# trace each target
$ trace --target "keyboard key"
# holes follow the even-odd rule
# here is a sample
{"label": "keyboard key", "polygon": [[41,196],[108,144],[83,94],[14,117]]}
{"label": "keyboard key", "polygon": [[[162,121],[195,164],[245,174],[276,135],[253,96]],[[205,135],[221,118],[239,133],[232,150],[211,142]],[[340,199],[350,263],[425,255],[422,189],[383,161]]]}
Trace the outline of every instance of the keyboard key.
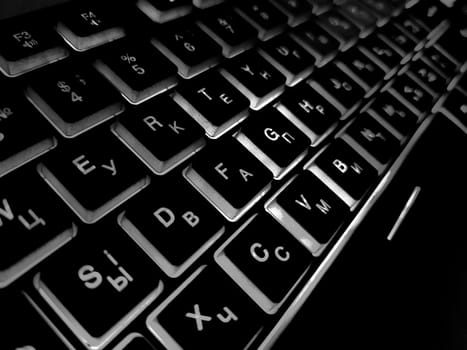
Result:
{"label": "keyboard key", "polygon": [[465,94],[464,94],[458,89],[453,89],[443,103],[440,110],[441,112],[463,128],[464,132],[467,132],[467,106]]}
{"label": "keyboard key", "polygon": [[35,349],[39,350],[46,349],[69,350],[68,346],[61,342],[59,337],[46,322],[47,322],[30,303],[25,296],[19,293],[14,294],[12,292],[8,294],[4,293],[0,294],[0,307],[2,311],[0,317],[0,326],[2,330],[2,347],[5,349],[13,349],[22,350]]}
{"label": "keyboard key", "polygon": [[25,168],[0,179],[1,190],[0,203],[0,288],[5,287],[72,238],[76,232],[76,228],[72,221],[71,213],[66,210],[60,200],[38,175],[35,169]]}
{"label": "keyboard key", "polygon": [[111,15],[109,11],[98,4],[88,4],[77,4],[67,9],[61,20],[57,25],[57,31],[74,50],[79,51],[84,51],[89,49],[123,37],[125,33],[124,29],[117,24],[117,20]]}
{"label": "keyboard key", "polygon": [[149,329],[167,348],[174,349],[178,348],[189,349],[243,349],[253,340],[261,329],[262,317],[261,311],[251,299],[227,276],[218,267],[208,267],[196,272],[147,317],[146,323]]}
{"label": "keyboard key", "polygon": [[164,95],[148,102],[119,119],[112,127],[115,134],[155,173],[161,175],[166,173],[201,149],[205,143],[203,130],[183,109],[168,96]]}
{"label": "keyboard key", "polygon": [[114,348],[113,350],[155,350],[155,348],[150,344],[148,340],[141,335],[137,333],[131,333]]}
{"label": "keyboard key", "polygon": [[433,95],[423,86],[419,84],[415,81],[406,73],[402,75],[397,77],[393,83],[390,89],[391,93],[398,98],[402,99],[413,112],[417,115],[422,115],[428,112],[431,108],[433,104],[434,100]]}
{"label": "keyboard key", "polygon": [[98,133],[93,132],[85,135],[77,142],[72,143],[58,150],[40,165],[40,173],[85,223],[92,223],[96,221],[126,199],[134,194],[148,184],[149,180],[146,175],[142,165],[109,131]]}
{"label": "keyboard key", "polygon": [[1,89],[2,93],[0,99],[0,176],[48,151],[56,146],[56,140],[52,135],[51,130],[48,129],[47,124],[42,117],[25,98],[20,91],[16,91],[10,86],[2,85]]}
{"label": "keyboard key", "polygon": [[385,26],[382,29],[377,35],[382,40],[398,53],[398,54],[406,59],[409,54],[414,50],[417,43],[413,38],[407,35],[398,27],[393,24],[395,23],[390,23]]}
{"label": "keyboard key", "polygon": [[394,13],[394,9],[388,1],[384,0],[362,0],[362,2],[372,10],[376,15],[380,16],[380,18],[385,18],[389,17]]}
{"label": "keyboard key", "polygon": [[177,65],[179,75],[185,78],[190,78],[200,73],[217,64],[222,51],[221,47],[217,44],[195,24],[188,22],[181,22],[177,21],[165,26],[162,30],[158,31],[158,37],[153,40],[153,44],[159,49],[173,62]]}
{"label": "keyboard key", "polygon": [[91,67],[84,63],[68,61],[50,67],[46,70],[39,71],[32,78],[27,93],[33,103],[61,134],[65,137],[73,137],[120,113],[123,109],[123,105],[120,101],[116,92],[100,74]]}
{"label": "keyboard key", "polygon": [[400,28],[403,32],[411,37],[418,42],[424,42],[427,37],[429,33],[428,30],[419,24],[412,18],[408,15],[402,14],[395,21],[395,25]]}
{"label": "keyboard key", "polygon": [[294,39],[316,58],[316,65],[321,66],[328,62],[336,53],[339,47],[339,42],[322,28],[313,21],[308,21],[297,27],[291,34]]}
{"label": "keyboard key", "polygon": [[440,75],[437,71],[421,60],[416,60],[410,64],[408,74],[417,81],[428,89],[433,96],[437,96],[445,91],[447,86],[447,80]]}
{"label": "keyboard key", "polygon": [[221,71],[225,78],[228,80],[250,100],[250,107],[255,110],[258,110],[278,96],[283,90],[286,79],[279,71],[256,52],[250,50],[229,61]]}
{"label": "keyboard key", "polygon": [[[148,188],[145,192],[129,205],[127,210],[120,217],[119,222],[125,229],[169,277],[178,277],[209,247],[214,243],[224,231],[224,221],[220,214],[184,179],[179,177],[159,181]],[[183,193],[183,199],[176,195],[178,193]]]}
{"label": "keyboard key", "polygon": [[201,75],[179,86],[176,90],[174,98],[205,130],[207,135],[212,138],[217,138],[247,117],[249,104],[248,99],[244,96],[221,75],[217,72],[208,72],[207,74]]}
{"label": "keyboard key", "polygon": [[398,140],[388,131],[373,118],[367,114],[363,114],[358,116],[348,128],[342,138],[348,141],[349,139],[354,141],[369,155],[372,162],[374,165],[374,159],[378,162],[377,166],[378,170],[383,170],[382,165],[386,164],[394,157],[398,154],[400,144]]}
{"label": "keyboard key", "polygon": [[383,92],[369,105],[368,113],[377,119],[381,123],[390,130],[400,139],[407,137],[416,127],[418,119],[416,115],[412,112],[402,103],[396,98],[387,92]]}
{"label": "keyboard key", "polygon": [[264,311],[271,314],[275,313],[283,301],[310,266],[317,267],[317,263],[309,252],[286,230],[270,216],[265,214],[259,214],[249,220],[221,247],[216,252],[215,259],[222,267],[250,296]]}
{"label": "keyboard key", "polygon": [[130,103],[137,104],[142,102],[176,85],[177,81],[176,75],[178,69],[171,62],[149,43],[141,42],[134,38],[127,38],[114,43],[106,47],[101,56],[95,64],[96,68],[115,86]]}
{"label": "keyboard key", "polygon": [[352,79],[335,65],[330,65],[314,73],[311,78],[310,85],[331,103],[341,113],[342,118],[346,118],[356,108],[363,98],[365,94],[364,90]]}
{"label": "keyboard key", "polygon": [[305,0],[272,0],[275,6],[279,8],[283,13],[285,13],[288,18],[288,24],[291,26],[296,26],[301,23],[307,20],[313,10],[313,7],[311,3]]}
{"label": "keyboard key", "polygon": [[329,178],[333,183],[329,182],[329,184],[335,191],[349,206],[353,206],[361,198],[374,182],[377,177],[377,171],[354,150],[341,139],[337,139],[316,158],[310,169],[319,177],[325,180]]}
{"label": "keyboard key", "polygon": [[372,12],[372,11],[359,2],[355,0],[348,0],[343,3],[339,8],[342,14],[356,25],[357,25],[362,32],[362,35],[367,35],[376,25],[378,19]]}
{"label": "keyboard key", "polygon": [[293,86],[308,76],[311,72],[315,61],[314,57],[310,54],[289,36],[284,34],[267,41],[260,48],[260,53],[284,75],[286,76],[286,86]]}
{"label": "keyboard key", "polygon": [[430,47],[423,51],[423,56],[422,54],[421,59],[438,70],[439,73],[448,79],[452,78],[456,73],[458,67],[456,63],[454,62],[439,50],[436,45]]}
{"label": "keyboard key", "polygon": [[8,21],[3,21],[0,27],[0,70],[6,75],[10,77],[16,76],[64,58],[68,55],[68,51],[62,46],[58,36],[47,23],[35,22],[25,18],[21,19],[14,18]]}
{"label": "keyboard key", "polygon": [[280,11],[270,3],[266,1],[256,0],[251,0],[247,2],[239,2],[236,6],[237,11],[252,25],[258,30],[258,36],[260,40],[266,40],[282,32],[287,22],[287,17]]}
{"label": "keyboard key", "polygon": [[185,176],[228,220],[236,221],[269,190],[272,174],[252,154],[234,139],[229,137],[211,145],[198,154],[191,165],[185,171]]}
{"label": "keyboard key", "polygon": [[239,132],[235,137],[261,161],[273,174],[275,179],[279,179],[286,175],[307,153],[310,142],[306,136],[293,124],[288,120],[275,108],[267,108],[256,114],[251,116],[242,126]]}
{"label": "keyboard key", "polygon": [[230,7],[216,7],[211,10],[206,11],[202,14],[201,19],[198,23],[200,27],[210,35],[218,44],[222,46],[224,56],[230,58],[252,47],[256,41],[258,32],[252,26]]}
{"label": "keyboard key", "polygon": [[278,194],[273,197],[271,201],[266,204],[266,210],[272,215],[291,233],[315,256],[319,256],[347,217],[349,213],[349,209],[347,205],[323,183],[314,175],[308,171],[304,171],[287,184]]}
{"label": "keyboard key", "polygon": [[463,32],[455,27],[451,27],[438,39],[436,43],[436,47],[440,50],[444,52],[449,56],[451,60],[460,65],[463,65],[467,59],[467,54],[463,48],[467,43],[467,38],[462,34]]}
{"label": "keyboard key", "polygon": [[448,18],[447,8],[443,4],[428,0],[428,1],[419,2],[414,6],[410,8],[411,15],[415,17],[419,23],[420,23],[428,29],[432,30],[439,25],[446,19]]}
{"label": "keyboard key", "polygon": [[303,83],[283,95],[277,107],[279,111],[295,124],[298,128],[308,136],[313,146],[318,145],[334,128],[341,115],[339,111],[321,95],[314,90],[307,84]]}
{"label": "keyboard key", "polygon": [[318,23],[332,35],[340,41],[341,48],[344,50],[349,48],[358,38],[360,34],[358,27],[334,10],[331,10],[323,14],[318,17]]}
{"label": "keyboard key", "polygon": [[113,338],[152,301],[159,295],[163,287],[161,275],[156,266],[146,254],[112,221],[101,225],[86,226],[85,231],[70,244],[46,262],[34,279],[34,285],[40,294],[85,346],[95,349],[104,347]]}
{"label": "keyboard key", "polygon": [[364,41],[359,47],[359,48],[363,53],[365,55],[375,62],[381,69],[383,69],[387,77],[393,73],[397,67],[401,62],[403,57],[395,50],[393,49],[381,39],[376,36],[372,36]]}
{"label": "keyboard key", "polygon": [[138,0],[136,4],[139,9],[143,12],[153,21],[159,23],[163,23],[185,16],[191,12],[192,8],[191,1],[189,0]]}

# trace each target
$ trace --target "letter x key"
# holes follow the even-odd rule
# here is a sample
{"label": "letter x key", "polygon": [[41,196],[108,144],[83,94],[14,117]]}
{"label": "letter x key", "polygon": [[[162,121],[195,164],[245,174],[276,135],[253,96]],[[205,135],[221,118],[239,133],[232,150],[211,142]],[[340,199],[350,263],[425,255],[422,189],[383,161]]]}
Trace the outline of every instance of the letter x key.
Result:
{"label": "letter x key", "polygon": [[212,320],[212,317],[203,315],[200,313],[200,309],[199,304],[195,304],[194,307],[194,313],[186,313],[185,316],[191,318],[195,319],[196,323],[196,326],[198,331],[202,331],[203,329],[203,321],[208,322]]}

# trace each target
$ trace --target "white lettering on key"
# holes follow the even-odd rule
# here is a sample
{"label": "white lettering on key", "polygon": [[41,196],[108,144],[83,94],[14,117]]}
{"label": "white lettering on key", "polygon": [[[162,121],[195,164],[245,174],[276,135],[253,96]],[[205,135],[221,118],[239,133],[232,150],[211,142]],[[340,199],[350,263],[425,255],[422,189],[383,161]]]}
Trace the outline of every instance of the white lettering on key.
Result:
{"label": "white lettering on key", "polygon": [[117,172],[114,161],[112,158],[109,165],[103,164],[102,163],[101,167],[107,170],[111,171],[112,176],[114,176],[118,173]]}
{"label": "white lettering on key", "polygon": [[332,208],[327,202],[322,199],[320,199],[319,203],[317,203],[315,204],[316,208],[317,208],[324,214],[328,214],[331,208]]}
{"label": "white lettering on key", "polygon": [[253,175],[253,174],[245,170],[241,169],[239,169],[239,171],[242,177],[245,182],[248,182],[248,177],[252,177]]}
{"label": "white lettering on key", "polygon": [[90,173],[96,169],[96,166],[92,165],[90,165],[91,163],[87,160],[85,159],[85,155],[81,155],[73,160],[72,162],[84,176]]}
{"label": "white lettering on key", "polygon": [[39,217],[30,209],[28,209],[28,213],[31,217],[34,220],[30,223],[21,215],[18,216],[19,221],[21,222],[26,229],[30,230],[40,224],[44,226],[46,225],[46,224],[45,220]]}
{"label": "white lettering on key", "polygon": [[211,102],[212,98],[206,91],[206,88],[201,88],[201,89],[197,91],[197,93],[201,93],[203,95],[209,100],[210,100]]}
{"label": "white lettering on key", "polygon": [[346,173],[348,169],[348,167],[345,163],[338,159],[336,159],[333,161],[333,165],[342,173]]}
{"label": "white lettering on key", "polygon": [[223,163],[219,163],[215,168],[215,169],[225,180],[229,180],[229,178],[226,174],[228,170],[228,169],[224,167]]}
{"label": "white lettering on key", "polygon": [[223,93],[218,97],[224,102],[224,103],[228,105],[232,103],[233,101],[234,100],[230,98],[227,94]]}
{"label": "white lettering on key", "polygon": [[268,80],[272,77],[270,73],[266,71],[262,71],[261,73],[260,71],[260,76],[263,77],[264,80]]}
{"label": "white lettering on key", "polygon": [[194,304],[194,313],[186,313],[185,316],[189,318],[195,319],[197,329],[199,332],[203,330],[203,321],[208,322],[212,320],[212,317],[203,315],[200,312],[200,308],[198,304]]}
{"label": "white lettering on key", "polygon": [[251,75],[254,76],[254,72],[253,72],[248,64],[244,64],[246,65],[240,67],[243,71],[247,72]]}
{"label": "white lettering on key", "polygon": [[274,252],[276,257],[279,261],[284,262],[288,261],[290,258],[290,254],[284,247],[280,246],[278,248],[277,246]]}
{"label": "white lettering on key", "polygon": [[231,321],[237,321],[238,319],[238,317],[227,307],[223,307],[223,311],[227,314],[223,315],[219,313],[216,315],[219,320],[224,323],[228,323]]}
{"label": "white lettering on key", "polygon": [[300,194],[300,200],[297,200],[296,198],[295,203],[296,203],[308,210],[311,210],[311,207],[306,199],[303,194]]}
{"label": "white lettering on key", "polygon": [[164,126],[153,116],[148,116],[143,119],[143,120],[146,125],[153,131],[155,131],[157,130],[155,126],[161,128]]}
{"label": "white lettering on key", "polygon": [[260,251],[258,250],[262,248],[262,245],[259,243],[255,243],[251,245],[250,249],[250,253],[254,259],[258,261],[259,262],[266,262],[269,258],[269,253],[266,249],[262,249],[262,251]]}
{"label": "white lettering on key", "polygon": [[177,125],[177,121],[175,120],[171,123],[173,124],[169,124],[169,128],[175,132],[176,134],[180,134],[181,131],[185,131],[185,128],[182,127]]}
{"label": "white lettering on key", "polygon": [[119,266],[119,264],[117,260],[106,250],[103,251],[103,252],[113,265],[117,267],[119,271],[122,275],[117,277],[113,278],[109,276],[106,277],[107,281],[119,292],[123,291],[133,279],[132,277],[123,267]]}
{"label": "white lettering on key", "polygon": [[153,214],[159,221],[166,228],[170,227],[174,222],[175,220],[175,216],[173,212],[169,209],[165,207],[160,207],[162,208],[157,209]]}
{"label": "white lettering on key", "polygon": [[191,211],[186,211],[182,216],[182,217],[191,227],[195,227],[200,222],[200,218]]}
{"label": "white lettering on key", "polygon": [[[0,215],[9,220],[11,220],[10,221],[14,219],[14,215],[8,202],[7,199],[3,199],[2,201],[3,207],[0,207]],[[3,223],[1,219],[0,220],[0,228],[3,224]]]}
{"label": "white lettering on key", "polygon": [[102,276],[99,272],[95,271],[93,266],[89,265],[83,265],[78,271],[78,275],[81,281],[83,281],[85,285],[88,289],[95,289],[101,285],[102,281]]}

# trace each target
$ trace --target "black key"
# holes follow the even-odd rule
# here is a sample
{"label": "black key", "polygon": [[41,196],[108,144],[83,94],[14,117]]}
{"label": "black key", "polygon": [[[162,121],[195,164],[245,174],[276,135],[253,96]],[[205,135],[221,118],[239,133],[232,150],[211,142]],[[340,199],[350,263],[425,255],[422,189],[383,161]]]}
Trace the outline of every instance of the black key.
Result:
{"label": "black key", "polygon": [[[216,252],[215,259],[223,268],[258,304],[266,312],[271,314],[276,312],[284,299],[288,295],[310,265],[317,268],[317,262],[309,252],[286,230],[270,216],[265,214],[261,214],[252,218],[246,223]],[[252,283],[244,283],[249,280]]]}
{"label": "black key", "polygon": [[435,96],[445,91],[447,86],[447,80],[438,73],[437,71],[421,60],[416,60],[410,64],[409,69],[409,73],[414,79],[419,81],[422,84],[429,89],[431,93]]}
{"label": "black key", "polygon": [[467,38],[462,30],[455,27],[451,27],[436,41],[436,47],[441,50],[447,53],[452,60],[456,63],[461,65],[464,64],[467,59],[467,52],[463,49],[467,43]]}
{"label": "black key", "polygon": [[0,176],[40,155],[55,147],[56,141],[42,117],[25,98],[20,91],[12,90],[12,86],[1,85],[0,109]]}
{"label": "black key", "polygon": [[428,30],[418,23],[411,17],[403,14],[398,17],[395,21],[396,26],[400,28],[404,32],[418,42],[424,42],[427,37],[429,33]]}
{"label": "black key", "polygon": [[390,90],[395,96],[400,98],[407,103],[408,107],[412,109],[415,114],[420,115],[424,114],[430,110],[433,104],[434,100],[433,95],[423,86],[419,84],[415,81],[406,73],[402,75],[397,77],[391,86]]}
{"label": "black key", "polygon": [[312,71],[315,60],[313,56],[290,37],[289,35],[284,34],[269,40],[262,45],[260,49],[260,53],[282,73],[286,76],[286,85],[293,86],[308,76]]}
{"label": "black key", "polygon": [[358,27],[334,10],[331,10],[323,14],[318,17],[318,23],[337,39],[340,41],[342,49],[346,49],[350,47],[358,38],[360,34]]}
{"label": "black key", "polygon": [[256,52],[251,50],[231,60],[227,64],[221,71],[221,72],[233,85],[249,98],[250,102],[250,107],[255,110],[259,109],[279,95],[283,91],[286,78],[275,68]]}
{"label": "black key", "polygon": [[316,256],[320,255],[336,232],[343,223],[349,213],[349,209],[347,205],[323,183],[314,175],[308,171],[304,171],[283,189],[271,202],[267,204],[267,210],[301,242],[312,254]]}
{"label": "black key", "polygon": [[443,76],[448,79],[452,78],[456,73],[458,65],[449,58],[439,50],[437,49],[436,45],[430,47],[423,51],[422,60],[436,68],[439,72]]}
{"label": "black key", "polygon": [[[184,179],[179,177],[160,181],[150,187],[130,205],[120,218],[120,223],[170,278],[180,276],[224,231],[224,221],[220,214]],[[174,194],[176,193],[183,193],[183,198]]]}
{"label": "black key", "polygon": [[457,124],[462,126],[465,132],[467,129],[467,110],[466,95],[459,90],[455,89],[450,92],[447,98],[443,103],[441,108],[441,112],[446,115]]}
{"label": "black key", "polygon": [[467,93],[467,74],[464,74],[459,80],[455,81],[455,86],[462,91]]}
{"label": "black key", "polygon": [[47,119],[66,137],[74,137],[119,113],[123,110],[123,106],[116,92],[102,76],[90,66],[80,62],[66,61],[37,72],[30,83],[27,92],[32,101]]}
{"label": "black key", "polygon": [[275,108],[267,108],[255,115],[252,115],[242,126],[236,138],[270,169],[276,179],[280,179],[287,173],[306,155],[310,142],[308,138],[293,124],[288,120]]}
{"label": "black key", "polygon": [[86,226],[85,231],[70,244],[51,258],[41,269],[34,279],[34,284],[39,292],[71,329],[84,345],[90,348],[102,348],[151,302],[159,295],[163,287],[161,274],[153,262],[121,229],[114,221],[99,225]]}
{"label": "black key", "polygon": [[5,287],[59,247],[71,239],[76,234],[76,228],[72,222],[71,213],[66,210],[60,200],[40,177],[34,169],[24,168],[1,179],[0,189],[0,288]]}
{"label": "black key", "polygon": [[203,147],[205,143],[203,130],[183,109],[168,96],[164,96],[154,99],[144,104],[139,108],[124,116],[112,127],[114,131],[128,147],[140,157],[151,170],[157,174],[161,175],[166,173],[185,160]]}
{"label": "black key", "polygon": [[248,114],[249,101],[233,86],[221,75],[217,72],[208,72],[180,85],[177,89],[174,98],[205,130],[207,135],[212,138],[217,138],[245,118]]}
{"label": "black key", "polygon": [[155,349],[147,339],[138,333],[131,333],[113,349],[116,350],[155,350]]}
{"label": "black key", "polygon": [[394,13],[394,9],[391,5],[387,0],[362,0],[362,2],[366,5],[376,14],[382,18],[386,18],[390,16]]}
{"label": "black key", "polygon": [[448,18],[447,8],[444,4],[429,0],[426,0],[418,3],[410,9],[410,13],[414,18],[428,29],[431,30],[438,26],[442,22]]}
{"label": "black key", "polygon": [[172,349],[180,348],[187,349],[226,349],[230,350],[243,349],[250,343],[260,330],[263,316],[261,311],[251,299],[227,276],[217,267],[211,266],[195,273],[160,306],[148,317],[146,322],[151,332],[160,339],[165,346]]}
{"label": "black key", "polygon": [[355,0],[348,0],[338,7],[343,15],[359,27],[363,34],[368,34],[376,25],[378,19],[373,13],[370,9],[359,2]]}
{"label": "black key", "polygon": [[96,63],[96,67],[122,94],[131,104],[138,104],[176,85],[177,81],[176,75],[178,69],[171,62],[149,43],[143,42],[139,42],[134,38],[123,39],[107,47],[101,57]]}
{"label": "black key", "polygon": [[277,107],[281,112],[309,137],[313,146],[317,145],[335,126],[341,115],[337,109],[322,96],[313,89],[307,84],[303,83],[285,94],[281,98],[280,103]]}
{"label": "black key", "polygon": [[371,104],[369,108],[369,113],[375,117],[381,122],[400,133],[400,138],[407,136],[414,130],[418,120],[417,116],[414,114],[403,104],[396,98],[387,92],[382,92]]}
{"label": "black key", "polygon": [[25,297],[18,292],[14,293],[7,294],[0,294],[0,307],[2,311],[0,318],[0,327],[2,330],[2,347],[5,349],[14,349],[23,350],[34,349],[41,350],[46,349],[69,350],[69,347],[62,343],[58,335],[49,326],[44,318],[40,316],[38,312]]}
{"label": "black key", "polygon": [[224,56],[230,58],[252,47],[256,40],[258,33],[256,29],[252,26],[230,7],[216,7],[211,10],[205,12],[198,23],[202,29],[206,31],[218,44],[222,46]]}
{"label": "black key", "polygon": [[58,35],[52,29],[47,23],[38,22],[34,22],[27,18],[19,19],[15,18],[8,21],[3,21],[0,27],[0,70],[6,75],[12,77],[40,67],[68,56],[68,51],[63,47]]}
{"label": "black key", "polygon": [[58,193],[65,199],[67,203],[79,216],[85,223],[93,223],[123,201],[141,189],[149,182],[142,165],[113,134],[106,130],[99,133],[92,132],[62,148],[46,159],[40,166],[41,173]]}
{"label": "black key", "polygon": [[374,119],[367,114],[362,114],[356,118],[352,124],[346,129],[346,135],[343,136],[345,139],[348,135],[373,157],[381,164],[386,164],[394,157],[398,154],[400,144],[398,140],[388,131]]}
{"label": "black key", "polygon": [[357,106],[361,101],[365,94],[364,90],[352,79],[335,65],[330,65],[316,72],[311,78],[310,85],[321,94],[339,110],[343,118],[347,117]]}
{"label": "black key", "polygon": [[296,40],[317,59],[316,63],[319,67],[323,65],[332,58],[339,48],[339,42],[322,28],[313,21],[309,21],[297,27],[292,33],[292,37]]}
{"label": "black key", "polygon": [[339,68],[345,72],[358,82],[363,89],[368,93],[374,90],[384,79],[385,73],[380,67],[359,50],[353,47],[350,51],[345,54],[337,64]]}
{"label": "black key", "polygon": [[104,8],[98,4],[88,4],[77,4],[68,8],[61,18],[61,20],[57,25],[57,32],[77,51],[84,51],[89,49],[123,37],[125,33],[124,29],[116,23],[117,21],[108,9]]}
{"label": "black key", "polygon": [[354,150],[341,139],[337,139],[322,153],[318,156],[313,165],[319,168],[318,172],[316,168],[312,169],[318,174],[322,172],[333,181],[348,194],[350,198],[346,196],[342,191],[338,191],[344,200],[348,205],[352,205],[361,198],[370,187],[376,179],[377,173],[375,169]]}
{"label": "black key", "polygon": [[313,10],[312,4],[306,0],[272,0],[275,5],[284,13],[288,16],[288,24],[291,26],[295,26],[303,22],[308,19],[310,15]]}
{"label": "black key", "polygon": [[200,73],[217,64],[222,51],[221,47],[195,24],[185,21],[176,21],[161,28],[157,33],[157,40],[154,40],[155,45],[173,62],[177,65],[179,74],[185,78],[190,78]]}
{"label": "black key", "polygon": [[395,50],[380,38],[373,35],[373,36],[364,41],[359,47],[363,54],[367,56],[372,60],[388,75],[393,72],[396,67],[401,63],[403,57]]}
{"label": "black key", "polygon": [[252,0],[246,1],[239,2],[236,6],[236,8],[243,17],[258,30],[258,37],[262,40],[266,40],[280,33],[284,28],[287,22],[287,17],[280,11],[270,3],[266,1],[256,0]]}
{"label": "black key", "polygon": [[413,52],[417,43],[413,38],[405,34],[399,27],[395,26],[393,22],[392,22],[383,27],[382,31],[377,34],[383,41],[396,51],[397,51],[399,55],[405,58],[408,55]]}
{"label": "black key", "polygon": [[237,141],[234,138],[228,137],[219,142],[211,144],[209,148],[207,148],[198,154],[189,168],[185,171],[185,175],[196,188],[207,198],[231,221],[236,221],[241,216],[256,202],[266,193],[270,186],[272,175],[254,156]]}
{"label": "black key", "polygon": [[138,0],[136,4],[140,10],[146,14],[152,21],[159,23],[163,23],[185,16],[191,12],[192,8],[191,1],[189,0]]}

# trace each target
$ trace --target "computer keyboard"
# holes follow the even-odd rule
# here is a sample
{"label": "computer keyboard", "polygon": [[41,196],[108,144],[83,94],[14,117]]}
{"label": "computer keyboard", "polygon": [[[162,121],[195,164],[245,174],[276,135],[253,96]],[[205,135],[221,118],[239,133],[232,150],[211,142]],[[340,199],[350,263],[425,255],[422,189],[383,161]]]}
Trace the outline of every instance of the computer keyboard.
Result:
{"label": "computer keyboard", "polygon": [[389,169],[400,163],[435,113],[442,114],[467,133],[466,77],[467,51],[460,48],[467,42],[440,3],[434,1],[364,0],[265,0],[261,1],[183,0],[142,0],[117,3],[71,2],[0,22],[0,174],[0,305],[1,349],[265,349],[271,346],[326,271],[376,198]]}

